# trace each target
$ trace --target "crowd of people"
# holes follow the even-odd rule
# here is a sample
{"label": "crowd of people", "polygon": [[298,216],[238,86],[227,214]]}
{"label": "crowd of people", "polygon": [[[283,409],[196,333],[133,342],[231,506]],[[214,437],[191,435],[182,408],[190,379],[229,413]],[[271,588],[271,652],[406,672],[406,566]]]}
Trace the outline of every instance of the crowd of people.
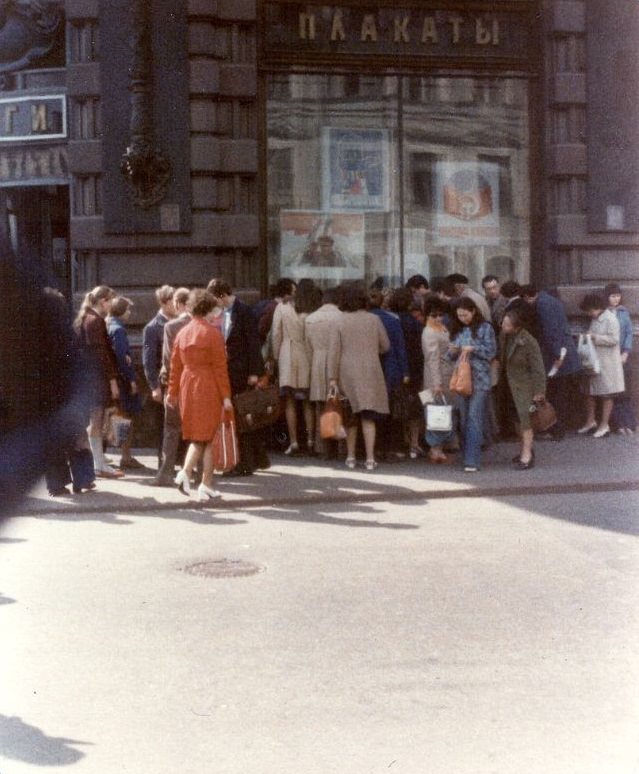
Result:
{"label": "crowd of people", "polygon": [[[629,391],[632,324],[618,284],[585,296],[580,308],[591,320],[586,341],[599,360],[596,372],[585,371],[561,300],[551,293],[490,275],[483,278],[481,294],[461,273],[430,281],[416,274],[401,288],[387,288],[381,280],[368,287],[358,281],[323,289],[312,280],[281,278],[267,298],[250,307],[239,299],[226,281],[213,278],[206,288],[160,287],[156,292],[158,312],[143,330],[142,362],[148,393],[140,388],[127,333],[132,301],[103,285],[87,294],[73,325],[72,356],[77,363],[78,385],[75,417],[51,454],[46,479],[52,495],[94,489],[96,478],[120,478],[142,466],[131,454],[131,434],[119,445],[120,461],[116,464],[105,457],[105,427],[113,404],[134,426],[146,400],[151,404],[158,442],[158,472],[151,484],[174,487],[203,501],[221,497],[214,484],[213,438],[224,416],[232,416],[236,395],[277,383],[283,412],[279,425],[240,433],[238,462],[225,476],[246,476],[270,466],[269,451],[278,450],[288,457],[315,456],[374,472],[379,463],[421,458],[432,464],[449,464],[458,459],[465,473],[480,471],[483,450],[497,440],[519,440],[520,447],[512,462],[515,470],[529,470],[536,464],[531,413],[546,400],[553,404],[557,419],[547,432],[556,441],[563,439],[578,396],[582,394],[586,421],[576,432],[602,439],[612,432],[633,433],[637,426]],[[329,394],[341,398],[344,440],[321,438],[319,421]],[[429,427],[425,419],[427,405],[449,406],[452,423],[445,427]],[[464,364],[470,381],[463,392],[451,383]]]}

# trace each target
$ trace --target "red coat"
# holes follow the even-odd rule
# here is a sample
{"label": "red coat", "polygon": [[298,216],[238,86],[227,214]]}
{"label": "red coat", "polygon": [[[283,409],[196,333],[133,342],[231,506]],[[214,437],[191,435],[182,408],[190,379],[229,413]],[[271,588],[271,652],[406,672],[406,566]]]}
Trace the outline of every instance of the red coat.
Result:
{"label": "red coat", "polygon": [[231,396],[224,342],[222,334],[203,318],[195,318],[178,332],[172,351],[168,394],[171,401],[179,404],[183,437],[191,441],[207,442],[212,440],[221,418],[223,400]]}

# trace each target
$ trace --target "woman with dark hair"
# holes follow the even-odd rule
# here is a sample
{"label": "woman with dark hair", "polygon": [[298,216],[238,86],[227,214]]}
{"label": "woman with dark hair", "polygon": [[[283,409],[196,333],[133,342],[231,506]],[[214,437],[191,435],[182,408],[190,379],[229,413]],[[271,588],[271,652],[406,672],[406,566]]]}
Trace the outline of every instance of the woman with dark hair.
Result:
{"label": "woman with dark hair", "polygon": [[451,344],[449,348],[449,357],[456,361],[462,353],[466,353],[470,361],[472,376],[472,393],[469,397],[457,395],[456,402],[460,415],[460,425],[464,470],[468,472],[475,472],[479,469],[481,451],[484,435],[484,423],[491,386],[491,373],[490,362],[495,358],[497,349],[493,326],[485,321],[474,301],[467,297],[462,297],[455,303],[454,316],[451,322]]}
{"label": "woman with dark hair", "polygon": [[[366,311],[367,295],[363,285],[353,283],[342,288],[340,308],[344,313],[332,332],[327,365],[330,386],[338,386],[350,403],[354,416],[361,421],[366,457],[365,468],[372,472],[377,466],[374,455],[376,429],[375,420],[381,416],[389,413],[388,397],[380,358],[391,346],[382,322],[373,315]],[[350,470],[356,467],[356,447],[358,427],[356,423],[347,428],[347,454],[346,465]]]}
{"label": "woman with dark hair", "polygon": [[413,292],[407,287],[394,290],[390,300],[390,310],[398,316],[405,344],[408,361],[408,370],[409,376],[407,387],[409,394],[413,396],[415,405],[420,408],[418,416],[409,417],[407,431],[409,442],[409,455],[411,459],[424,456],[424,452],[419,443],[420,430],[423,424],[423,414],[417,394],[422,390],[423,381],[424,357],[422,350],[422,334],[424,327],[411,313],[411,308],[413,304]]}
{"label": "woman with dark hair", "polygon": [[[579,435],[594,432],[592,437],[601,438],[610,435],[610,419],[614,398],[624,393],[625,383],[620,348],[620,324],[614,313],[608,309],[608,300],[598,293],[586,295],[579,308],[591,318],[588,335],[595,348],[600,364],[600,373],[586,377],[585,385],[587,416],[585,425],[578,430]],[[600,423],[596,423],[596,406],[597,398],[601,398],[602,408]]]}
{"label": "woman with dark hair", "polygon": [[178,472],[175,481],[182,493],[190,495],[191,476],[196,465],[202,460],[202,482],[198,488],[198,500],[203,501],[220,497],[220,493],[213,488],[214,469],[212,451],[212,442],[221,421],[223,411],[232,412],[231,392],[223,334],[206,320],[216,305],[214,297],[205,290],[199,289],[190,292],[189,303],[192,319],[176,336],[171,356],[167,403],[172,408],[179,407],[181,417],[183,438],[190,442],[183,468]]}
{"label": "woman with dark hair", "polygon": [[623,368],[625,387],[625,392],[614,399],[610,422],[612,428],[623,434],[632,434],[636,431],[637,425],[636,417],[630,396],[631,392],[630,379],[631,369],[630,364],[633,342],[633,327],[629,312],[623,304],[622,289],[617,283],[609,283],[604,290],[604,295],[608,302],[608,309],[615,314],[620,326],[620,349]]}
{"label": "woman with dark hair", "polygon": [[103,429],[105,409],[111,401],[118,401],[119,395],[117,361],[109,339],[105,319],[109,313],[115,294],[109,286],[99,286],[86,294],[74,323],[74,327],[82,369],[89,415],[88,437],[93,457],[96,476],[106,478],[118,478],[124,476],[123,472],[108,465],[104,456],[103,443]]}
{"label": "woman with dark hair", "polygon": [[285,399],[285,413],[289,436],[289,447],[283,452],[287,455],[296,455],[299,451],[297,409],[297,401],[302,401],[303,411],[307,434],[307,449],[310,454],[314,454],[314,409],[309,399],[311,368],[311,359],[305,339],[305,320],[308,314],[317,310],[321,303],[321,294],[315,283],[309,280],[301,280],[294,298],[287,302],[280,302],[275,309],[271,333],[273,355],[278,364],[279,382],[282,395]]}
{"label": "woman with dark hair", "polygon": [[530,421],[530,409],[531,405],[544,399],[546,387],[545,368],[540,348],[535,338],[525,329],[521,314],[518,310],[511,309],[504,314],[502,321],[501,357],[502,371],[507,381],[516,411],[521,437],[521,451],[512,461],[517,470],[527,470],[533,468],[535,459],[533,448],[534,433]]}
{"label": "woman with dark hair", "polygon": [[[107,329],[110,342],[116,357],[118,372],[118,384],[120,396],[120,405],[122,412],[127,418],[132,419],[141,413],[142,406],[126,328],[126,323],[130,317],[132,304],[131,300],[123,296],[119,296],[113,299],[107,323]],[[122,445],[121,450],[120,469],[139,469],[145,467],[131,455],[132,432],[128,438]]]}
{"label": "woman with dark hair", "polygon": [[[449,305],[434,295],[426,299],[424,306],[424,312],[426,316],[426,324],[422,332],[421,342],[424,361],[423,380],[423,388],[432,392],[435,401],[453,402],[454,396],[449,390],[449,384],[453,369],[448,353],[450,341],[449,331],[444,323],[449,311]],[[447,433],[430,431],[427,426],[425,440],[429,447],[428,460],[433,463],[446,463],[450,461],[444,451],[444,445],[453,443],[455,435],[453,430]]]}

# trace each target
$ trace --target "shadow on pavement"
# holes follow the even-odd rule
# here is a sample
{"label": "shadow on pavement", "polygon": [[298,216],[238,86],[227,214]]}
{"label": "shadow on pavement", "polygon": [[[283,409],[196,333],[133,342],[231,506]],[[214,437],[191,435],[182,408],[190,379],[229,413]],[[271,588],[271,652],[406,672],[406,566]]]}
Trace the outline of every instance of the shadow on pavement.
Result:
{"label": "shadow on pavement", "polygon": [[50,737],[36,727],[26,723],[20,718],[16,716],[7,716],[0,714],[0,756],[39,766],[55,766],[75,764],[86,755],[82,752],[74,749],[69,745],[89,745],[93,743],[59,737]]}
{"label": "shadow on pavement", "polygon": [[[16,600],[5,596],[0,592],[0,605],[12,604],[16,602]],[[0,748],[0,752],[1,754],[1,750]]]}

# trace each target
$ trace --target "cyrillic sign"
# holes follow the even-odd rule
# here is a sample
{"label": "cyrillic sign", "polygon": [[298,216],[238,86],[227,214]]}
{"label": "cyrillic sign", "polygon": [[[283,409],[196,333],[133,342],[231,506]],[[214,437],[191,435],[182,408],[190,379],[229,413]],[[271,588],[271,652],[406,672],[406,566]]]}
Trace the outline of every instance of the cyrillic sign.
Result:
{"label": "cyrillic sign", "polygon": [[67,137],[66,101],[65,95],[45,95],[0,99],[0,142],[18,142],[48,139],[62,139]]}

